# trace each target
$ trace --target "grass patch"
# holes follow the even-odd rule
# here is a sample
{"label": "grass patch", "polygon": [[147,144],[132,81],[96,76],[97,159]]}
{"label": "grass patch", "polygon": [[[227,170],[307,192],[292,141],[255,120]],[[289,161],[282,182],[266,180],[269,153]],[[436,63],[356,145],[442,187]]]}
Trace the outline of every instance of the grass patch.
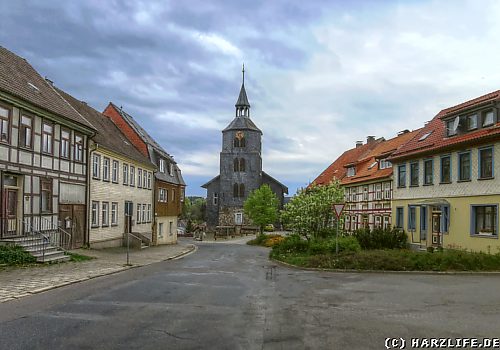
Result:
{"label": "grass patch", "polygon": [[7,266],[19,266],[31,264],[36,263],[36,258],[31,255],[27,252],[20,246],[6,245],[0,245],[0,265]]}
{"label": "grass patch", "polygon": [[319,268],[334,269],[372,270],[391,271],[500,271],[500,254],[471,253],[463,251],[451,250],[447,250],[440,252],[420,252],[403,249],[395,249],[391,250],[366,250],[355,252],[345,252],[338,255],[332,254],[320,254],[312,255],[306,252],[289,254],[272,250],[271,257],[284,262],[298,266]]}
{"label": "grass patch", "polygon": [[70,256],[70,261],[73,262],[79,262],[86,261],[94,259],[95,258],[91,257],[88,256],[75,253],[71,253],[67,252],[65,254],[69,256]]}

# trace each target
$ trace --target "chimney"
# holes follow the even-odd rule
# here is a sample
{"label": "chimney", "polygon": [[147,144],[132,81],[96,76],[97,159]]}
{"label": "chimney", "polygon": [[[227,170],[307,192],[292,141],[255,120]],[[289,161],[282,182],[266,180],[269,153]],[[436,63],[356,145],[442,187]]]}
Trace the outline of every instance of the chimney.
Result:
{"label": "chimney", "polygon": [[375,141],[375,136],[367,136],[367,144],[369,144]]}
{"label": "chimney", "polygon": [[363,141],[356,141],[356,148],[363,146]]}

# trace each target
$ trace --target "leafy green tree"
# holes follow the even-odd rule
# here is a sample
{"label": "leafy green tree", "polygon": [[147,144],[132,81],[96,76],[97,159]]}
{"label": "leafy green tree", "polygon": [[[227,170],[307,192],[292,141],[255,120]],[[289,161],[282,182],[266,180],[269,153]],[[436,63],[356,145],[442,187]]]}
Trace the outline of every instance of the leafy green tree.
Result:
{"label": "leafy green tree", "polygon": [[196,223],[201,223],[205,221],[206,209],[206,199],[202,198],[197,198],[191,203],[191,207],[190,216],[191,220]]}
{"label": "leafy green tree", "polygon": [[341,187],[339,181],[334,181],[327,185],[318,186],[314,185],[306,189],[301,189],[291,200],[285,207],[281,216],[284,223],[295,233],[299,234],[307,239],[331,236],[335,233],[336,225],[332,224],[336,221],[336,216],[332,209],[332,204],[344,202],[344,191]]}
{"label": "leafy green tree", "polygon": [[189,220],[191,215],[191,209],[192,205],[190,199],[187,197],[185,197],[182,208],[182,210],[180,218],[184,220]]}
{"label": "leafy green tree", "polygon": [[260,232],[262,235],[265,225],[275,223],[278,218],[279,201],[275,194],[268,185],[264,184],[258,189],[251,192],[244,204],[244,212],[252,221],[256,225],[260,226]]}

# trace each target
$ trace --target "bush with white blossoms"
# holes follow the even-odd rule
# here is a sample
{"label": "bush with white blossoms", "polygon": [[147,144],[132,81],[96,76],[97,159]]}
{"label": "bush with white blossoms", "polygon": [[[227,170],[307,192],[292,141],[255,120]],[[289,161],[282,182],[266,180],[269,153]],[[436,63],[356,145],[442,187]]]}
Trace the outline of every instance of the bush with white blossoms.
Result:
{"label": "bush with white blossoms", "polygon": [[[306,189],[300,189],[297,193],[285,207],[281,216],[284,223],[289,229],[307,239],[315,238],[324,238],[335,234],[337,218],[332,208],[332,204],[344,202],[344,190],[340,186],[340,181],[334,181],[327,185],[323,185],[319,186],[313,185]],[[340,227],[343,227],[341,222]]]}

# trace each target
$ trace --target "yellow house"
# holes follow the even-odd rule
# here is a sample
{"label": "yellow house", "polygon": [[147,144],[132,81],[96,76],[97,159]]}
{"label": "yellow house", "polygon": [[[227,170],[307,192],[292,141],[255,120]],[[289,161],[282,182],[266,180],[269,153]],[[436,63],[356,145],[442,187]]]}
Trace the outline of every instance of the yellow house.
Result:
{"label": "yellow house", "polygon": [[408,234],[410,243],[421,248],[442,246],[446,248],[495,253],[500,252],[500,243],[498,237],[498,214],[500,199],[500,127],[498,111],[500,104],[500,90],[443,110],[428,123],[406,144],[389,158],[394,167],[392,214],[394,226],[403,228]]}

